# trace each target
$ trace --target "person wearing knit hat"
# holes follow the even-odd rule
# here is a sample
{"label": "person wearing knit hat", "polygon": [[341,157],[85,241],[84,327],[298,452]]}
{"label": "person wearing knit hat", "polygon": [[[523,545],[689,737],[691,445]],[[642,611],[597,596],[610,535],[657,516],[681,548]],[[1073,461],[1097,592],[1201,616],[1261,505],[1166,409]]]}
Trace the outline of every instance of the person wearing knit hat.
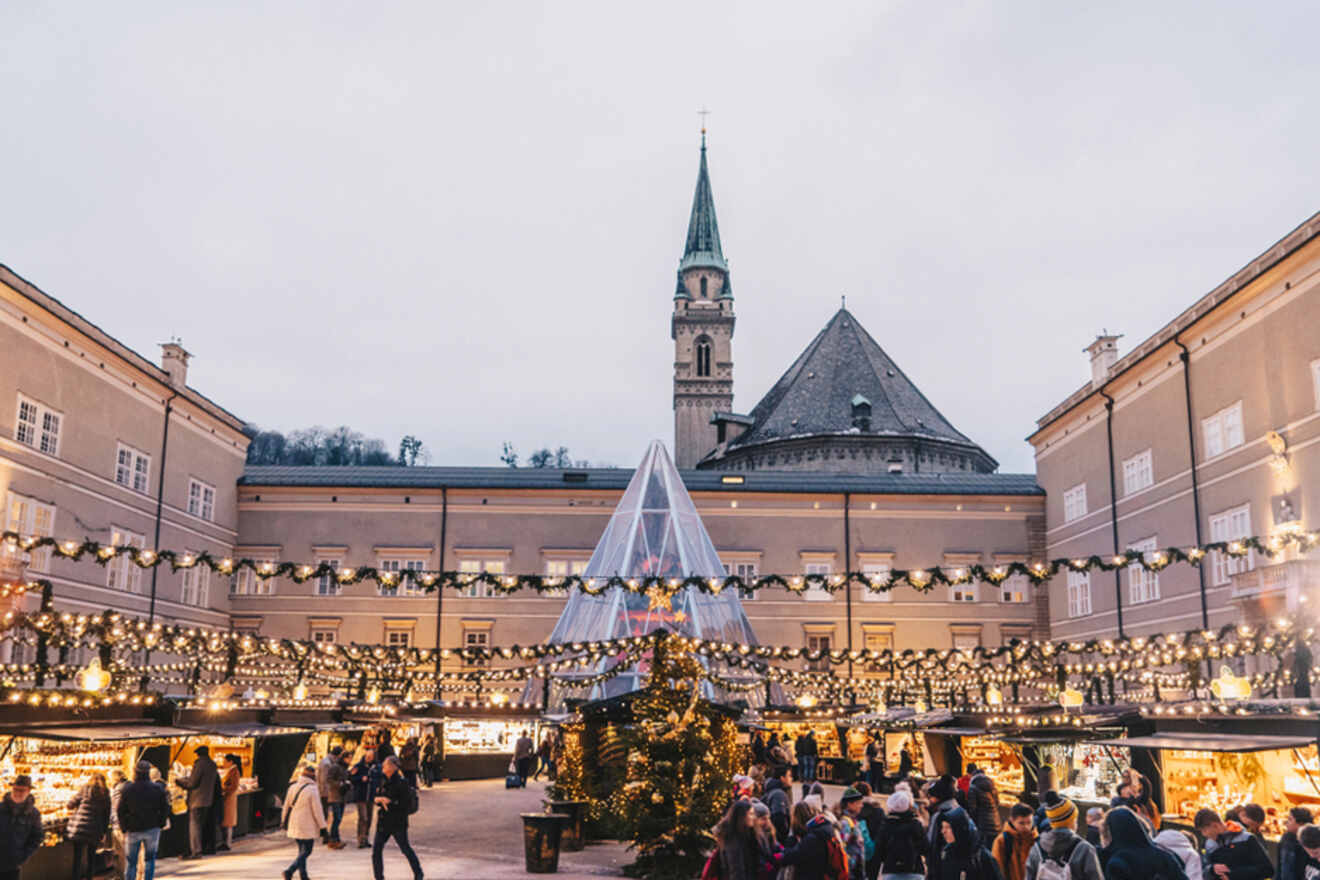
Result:
{"label": "person wearing knit hat", "polygon": [[845,804],[855,801],[861,801],[864,797],[863,793],[853,786],[848,786],[844,791],[841,797],[841,802]]}
{"label": "person wearing knit hat", "polygon": [[949,774],[944,774],[930,785],[930,797],[933,805],[938,810],[940,804],[947,801],[956,801],[957,792],[955,778]]}
{"label": "person wearing knit hat", "polygon": [[1079,823],[1079,813],[1075,803],[1053,791],[1048,791],[1043,804],[1050,828],[1042,833],[1027,858],[1025,869],[1025,880],[1036,880],[1042,866],[1047,859],[1057,865],[1067,865],[1071,880],[1102,880],[1103,875],[1096,848],[1082,837],[1075,833]]}

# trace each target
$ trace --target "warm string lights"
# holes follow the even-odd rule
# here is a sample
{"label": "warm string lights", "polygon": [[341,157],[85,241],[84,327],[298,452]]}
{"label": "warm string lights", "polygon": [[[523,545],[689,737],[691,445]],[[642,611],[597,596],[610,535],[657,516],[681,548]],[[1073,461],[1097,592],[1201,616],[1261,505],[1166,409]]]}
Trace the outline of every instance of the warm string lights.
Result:
{"label": "warm string lights", "polygon": [[334,567],[324,563],[269,562],[250,559],[217,558],[205,553],[104,544],[90,539],[80,541],[28,535],[12,531],[0,532],[0,541],[14,551],[30,552],[50,547],[60,557],[76,561],[88,558],[103,566],[119,558],[127,558],[144,570],[166,564],[174,571],[202,566],[226,577],[247,569],[260,579],[287,578],[301,584],[314,578],[331,577],[343,586],[372,581],[383,591],[449,589],[466,590],[478,584],[504,594],[524,590],[549,593],[575,588],[596,596],[614,587],[636,593],[675,593],[687,587],[716,595],[726,588],[751,592],[770,587],[786,589],[800,595],[809,590],[839,591],[855,583],[874,592],[886,592],[904,584],[924,593],[938,587],[982,581],[996,585],[1019,574],[1038,586],[1062,572],[1112,571],[1137,566],[1154,573],[1176,563],[1200,565],[1213,553],[1239,559],[1255,552],[1271,558],[1293,547],[1304,554],[1320,544],[1320,533],[1299,529],[1265,537],[1256,536],[1183,548],[1173,547],[1148,551],[1129,550],[1106,556],[1062,558],[1046,561],[893,569],[884,575],[859,572],[825,574],[704,577],[600,577],[428,571],[389,571],[370,566]]}

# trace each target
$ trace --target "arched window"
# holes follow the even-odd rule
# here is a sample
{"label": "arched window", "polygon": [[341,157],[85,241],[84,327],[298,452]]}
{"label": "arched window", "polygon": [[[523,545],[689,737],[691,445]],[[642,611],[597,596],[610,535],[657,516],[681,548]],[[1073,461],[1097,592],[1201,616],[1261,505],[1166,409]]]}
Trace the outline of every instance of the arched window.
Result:
{"label": "arched window", "polygon": [[700,279],[700,296],[703,298],[707,298],[707,277],[703,275]]}
{"label": "arched window", "polygon": [[699,377],[709,377],[711,374],[711,340],[707,337],[703,336],[698,338],[695,344],[696,374]]}

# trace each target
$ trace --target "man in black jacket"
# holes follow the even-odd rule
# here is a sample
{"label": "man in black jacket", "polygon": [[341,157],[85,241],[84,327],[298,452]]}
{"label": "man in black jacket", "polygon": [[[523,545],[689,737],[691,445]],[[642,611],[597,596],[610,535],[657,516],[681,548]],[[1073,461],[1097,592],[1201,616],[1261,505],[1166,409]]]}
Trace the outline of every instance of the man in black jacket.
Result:
{"label": "man in black jacket", "polygon": [[790,807],[791,771],[787,765],[779,765],[771,771],[773,775],[766,781],[761,799],[769,809],[771,822],[775,830],[777,840],[782,842],[788,839],[790,827]]}
{"label": "man in black jacket", "polygon": [[402,774],[398,757],[390,756],[385,759],[382,765],[384,777],[374,799],[378,809],[377,826],[372,849],[372,867],[375,880],[384,880],[383,848],[392,836],[412,869],[415,880],[422,880],[423,874],[419,860],[408,839],[408,817],[413,801],[417,794]]}
{"label": "man in black jacket", "polygon": [[1213,809],[1203,809],[1198,811],[1194,818],[1194,828],[1206,841],[1202,872],[1204,880],[1267,880],[1274,872],[1272,863],[1260,841],[1234,821],[1224,822]]}
{"label": "man in black jacket", "polygon": [[14,780],[10,793],[0,803],[0,880],[19,880],[21,867],[41,845],[43,840],[42,820],[31,796],[31,778],[26,775],[17,775]]}
{"label": "man in black jacket", "polygon": [[159,785],[150,781],[149,776],[152,765],[147,761],[140,761],[135,768],[134,781],[125,785],[119,795],[116,815],[126,841],[127,861],[126,877],[136,878],[139,850],[145,850],[145,880],[153,880],[158,846],[161,829],[167,824],[171,811],[169,800],[164,789]]}

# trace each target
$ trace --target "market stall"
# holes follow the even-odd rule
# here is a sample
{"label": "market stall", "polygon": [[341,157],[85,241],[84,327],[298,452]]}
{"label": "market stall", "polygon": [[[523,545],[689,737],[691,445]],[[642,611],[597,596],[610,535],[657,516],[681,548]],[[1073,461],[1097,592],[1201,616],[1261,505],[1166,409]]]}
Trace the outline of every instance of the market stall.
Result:
{"label": "market stall", "polygon": [[1317,752],[1315,725],[1312,721],[1310,733],[1258,733],[1206,731],[1168,731],[1126,739],[1126,745],[1135,750],[1148,750],[1154,757],[1160,778],[1155,795],[1162,805],[1164,820],[1190,826],[1197,809],[1210,808],[1222,813],[1229,808],[1255,802],[1264,808],[1267,817],[1261,833],[1272,842],[1282,834],[1285,815],[1293,806],[1320,807],[1320,757]]}
{"label": "market stall", "polygon": [[95,724],[35,724],[6,732],[3,736],[3,755],[0,759],[0,777],[10,781],[19,773],[32,776],[35,803],[42,816],[46,837],[45,844],[24,867],[33,876],[65,876],[72,872],[72,846],[64,839],[65,826],[69,818],[68,801],[98,772],[109,778],[116,769],[131,780],[135,764],[145,756],[149,761],[155,748],[165,749],[187,737],[190,732],[167,725],[157,724],[139,717],[130,720]]}
{"label": "market stall", "polygon": [[449,780],[503,777],[513,759],[516,742],[524,732],[538,745],[543,734],[541,722],[534,709],[524,707],[445,706],[440,741],[440,757],[443,764],[443,776]]}
{"label": "market stall", "polygon": [[859,759],[851,759],[844,751],[848,735],[848,728],[839,724],[833,715],[778,711],[765,713],[762,722],[770,732],[778,734],[780,741],[790,738],[794,746],[793,753],[799,757],[798,745],[808,730],[813,731],[817,747],[816,779],[823,782],[850,782],[857,777]]}

